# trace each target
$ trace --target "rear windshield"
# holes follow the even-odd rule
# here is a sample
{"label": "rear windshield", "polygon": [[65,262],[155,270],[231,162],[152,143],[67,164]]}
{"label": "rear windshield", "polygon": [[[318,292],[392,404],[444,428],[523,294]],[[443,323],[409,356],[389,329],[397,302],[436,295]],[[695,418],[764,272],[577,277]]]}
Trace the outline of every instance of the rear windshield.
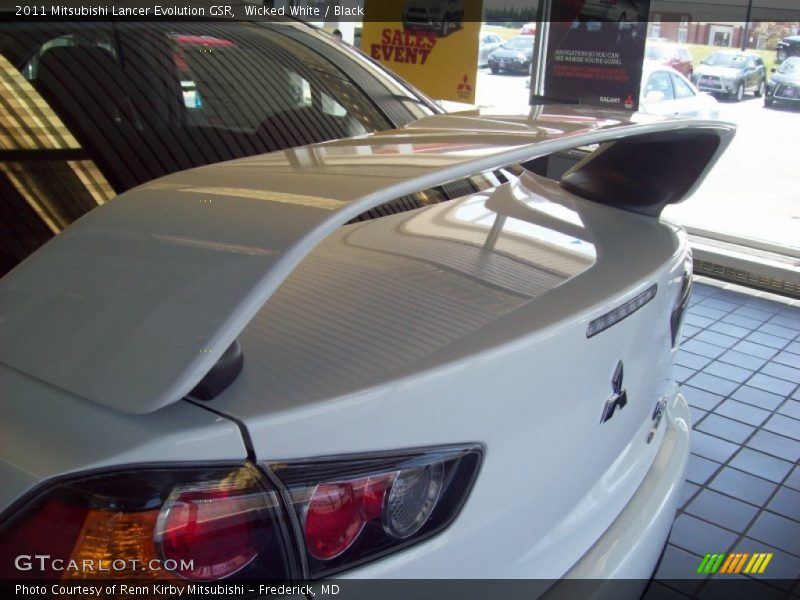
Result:
{"label": "rear windshield", "polygon": [[778,71],[782,74],[790,74],[795,75],[800,74],[800,60],[789,59],[783,63],[778,67]]}
{"label": "rear windshield", "polygon": [[534,36],[521,36],[512,39],[504,44],[503,43],[503,48],[511,50],[518,50],[522,51],[533,48],[535,39]]}
{"label": "rear windshield", "polygon": [[[305,29],[293,25],[257,23],[66,23],[0,23],[0,70],[5,91],[0,114],[0,275],[76,218],[131,187],[169,173],[211,163],[400,126],[429,111],[424,102],[372,66]],[[369,95],[364,90],[364,77],[370,80]]]}

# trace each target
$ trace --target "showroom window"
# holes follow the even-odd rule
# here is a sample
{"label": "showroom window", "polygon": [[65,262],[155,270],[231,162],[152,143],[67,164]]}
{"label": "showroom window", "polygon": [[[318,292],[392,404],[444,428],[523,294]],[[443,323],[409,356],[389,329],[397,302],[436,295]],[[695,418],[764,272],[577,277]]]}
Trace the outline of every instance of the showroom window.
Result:
{"label": "showroom window", "polygon": [[[698,189],[684,202],[666,207],[662,217],[685,227],[691,236],[698,272],[778,292],[800,296],[800,206],[797,202],[796,158],[792,152],[800,126],[800,113],[797,99],[773,100],[771,82],[776,77],[781,80],[776,44],[792,31],[792,23],[762,21],[753,13],[753,22],[717,22],[710,7],[707,21],[691,20],[692,16],[668,11],[667,2],[651,2],[644,62],[649,70],[664,67],[676,68],[688,80],[662,71],[642,80],[641,99],[653,90],[665,95],[653,94],[654,102],[642,102],[639,110],[657,115],[718,120],[736,124],[737,131],[733,141]],[[477,103],[488,114],[535,114],[538,106],[531,113],[529,80],[502,73],[493,74],[485,67],[478,70]],[[519,28],[493,23],[486,25],[510,38],[517,34]],[[765,47],[754,47],[758,40],[773,40]],[[533,68],[530,85],[536,85],[537,65]],[[748,58],[740,58],[743,40]]]}

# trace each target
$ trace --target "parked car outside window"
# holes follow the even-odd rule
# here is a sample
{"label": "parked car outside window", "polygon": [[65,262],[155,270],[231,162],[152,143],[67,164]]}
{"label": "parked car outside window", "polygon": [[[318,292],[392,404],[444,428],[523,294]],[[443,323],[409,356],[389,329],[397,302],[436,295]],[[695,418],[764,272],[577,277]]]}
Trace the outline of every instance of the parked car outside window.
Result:
{"label": "parked car outside window", "polygon": [[709,119],[717,119],[719,115],[718,101],[709,94],[702,92],[680,73],[668,67],[656,67],[646,64],[643,72],[640,99],[640,112],[665,116],[686,117]]}
{"label": "parked car outside window", "polygon": [[502,45],[503,41],[501,37],[494,33],[489,33],[481,32],[480,36],[479,51],[479,59],[478,66],[482,67],[488,64],[488,58],[491,53]]}
{"label": "parked car outside window", "polygon": [[800,56],[787,58],[779,67],[773,69],[773,73],[770,81],[767,86],[764,98],[764,106],[769,107],[776,103],[795,107],[800,106]]}
{"label": "parked car outside window", "polygon": [[530,71],[535,40],[535,36],[524,35],[526,36],[517,36],[508,41],[490,54],[488,60],[489,66],[492,72],[496,74],[502,71],[508,71],[522,73],[529,73]]}
{"label": "parked car outside window", "polygon": [[800,56],[800,36],[790,36],[785,38],[776,45],[776,63],[780,64],[781,63],[790,57],[795,56]]}
{"label": "parked car outside window", "polygon": [[752,92],[757,97],[762,97],[766,86],[766,68],[761,57],[755,54],[730,51],[721,51],[715,53],[703,60],[694,73],[694,82],[700,90],[734,99],[738,102],[744,98],[745,93]]}

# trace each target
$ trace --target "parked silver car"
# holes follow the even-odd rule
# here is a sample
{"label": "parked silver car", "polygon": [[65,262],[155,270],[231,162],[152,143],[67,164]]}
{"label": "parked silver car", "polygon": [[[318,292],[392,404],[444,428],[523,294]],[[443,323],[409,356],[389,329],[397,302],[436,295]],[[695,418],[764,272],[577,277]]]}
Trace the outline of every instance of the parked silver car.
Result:
{"label": "parked silver car", "polygon": [[693,76],[693,81],[701,91],[731,98],[738,102],[743,100],[745,93],[752,92],[756,98],[763,96],[766,86],[767,77],[765,64],[758,54],[750,52],[726,51],[721,51],[715,53],[703,60],[695,70]]}
{"label": "parked silver car", "polygon": [[488,65],[488,58],[491,53],[502,45],[503,39],[498,34],[490,32],[481,31],[479,41],[479,53],[478,66],[481,67]]}

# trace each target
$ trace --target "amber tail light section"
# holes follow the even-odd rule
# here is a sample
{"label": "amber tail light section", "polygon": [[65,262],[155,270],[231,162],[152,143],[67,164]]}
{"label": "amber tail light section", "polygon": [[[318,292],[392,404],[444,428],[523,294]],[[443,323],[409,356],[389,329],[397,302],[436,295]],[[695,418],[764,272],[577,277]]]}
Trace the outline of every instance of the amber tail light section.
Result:
{"label": "amber tail light section", "polygon": [[149,468],[86,476],[55,483],[30,499],[0,527],[0,579],[44,579],[68,581],[93,579],[146,580],[166,580],[180,584],[187,581],[202,582],[236,578],[281,580],[290,578],[296,569],[292,562],[291,542],[282,519],[278,493],[268,485],[258,470],[250,465],[229,467]]}

